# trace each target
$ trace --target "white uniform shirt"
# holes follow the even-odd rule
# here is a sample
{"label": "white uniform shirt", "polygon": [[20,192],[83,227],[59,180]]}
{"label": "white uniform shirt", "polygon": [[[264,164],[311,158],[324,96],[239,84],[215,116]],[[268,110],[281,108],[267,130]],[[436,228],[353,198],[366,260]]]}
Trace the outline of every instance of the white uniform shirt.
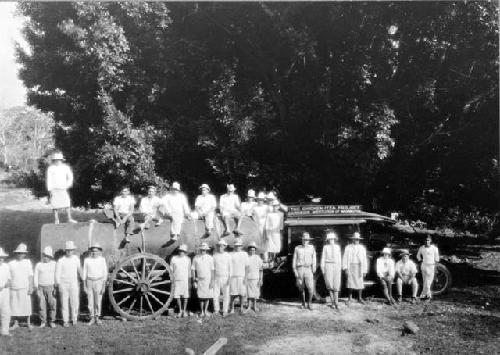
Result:
{"label": "white uniform shirt", "polygon": [[160,205],[160,198],[156,196],[152,196],[152,197],[147,196],[142,198],[140,202],[139,211],[144,214],[154,216],[157,214],[158,209]]}
{"label": "white uniform shirt", "polygon": [[254,201],[250,202],[248,201],[246,201],[241,203],[241,213],[245,216],[250,217],[253,215],[253,211],[254,207],[258,204]]}
{"label": "white uniform shirt", "polygon": [[245,277],[247,263],[248,259],[248,255],[246,252],[242,251],[236,251],[232,253],[231,254],[231,262],[232,274],[231,276],[241,277]]}
{"label": "white uniform shirt", "polygon": [[320,265],[321,269],[324,270],[326,262],[327,263],[333,263],[341,265],[341,253],[340,246],[337,244],[327,244],[323,247],[322,254]]}
{"label": "white uniform shirt", "polygon": [[208,195],[198,195],[195,201],[195,209],[201,213],[202,215],[206,215],[207,213],[215,211],[217,204],[215,196],[211,194],[206,194]]}
{"label": "white uniform shirt", "polygon": [[194,257],[192,265],[192,271],[195,272],[196,270],[196,277],[200,279],[207,279],[211,278],[211,273],[214,268],[214,264],[213,257],[208,254],[199,254]]}
{"label": "white uniform shirt", "polygon": [[102,256],[97,256],[96,258],[90,257],[85,258],[83,266],[82,279],[87,280],[88,278],[92,280],[102,279],[107,279],[108,274],[108,270],[105,258]]}
{"label": "white uniform shirt", "polygon": [[221,253],[217,252],[213,255],[214,266],[213,270],[215,270],[215,276],[222,277],[230,277],[232,274],[232,265],[231,258],[230,254],[225,251]]}
{"label": "white uniform shirt", "polygon": [[344,255],[342,261],[342,268],[347,270],[350,264],[361,264],[361,268],[363,273],[367,273],[368,266],[367,261],[366,250],[364,246],[360,244],[356,245],[354,244],[350,244],[345,247]]}
{"label": "white uniform shirt", "polygon": [[9,281],[11,280],[11,276],[10,269],[8,264],[4,262],[1,266],[0,264],[0,290],[4,288]]}
{"label": "white uniform shirt", "polygon": [[376,268],[376,270],[378,277],[385,277],[390,276],[388,277],[394,278],[395,274],[395,264],[393,259],[389,258],[385,259],[384,257],[381,257],[377,259]]}
{"label": "white uniform shirt", "polygon": [[80,275],[81,269],[80,260],[78,256],[74,255],[69,257],[63,256],[57,261],[56,266],[56,284],[59,284],[63,282],[78,282],[78,275]]}
{"label": "white uniform shirt", "polygon": [[313,273],[316,269],[316,252],[314,246],[309,244],[305,246],[301,245],[296,246],[294,252],[292,265],[294,270],[299,267],[305,267],[312,266]]}
{"label": "white uniform shirt", "polygon": [[70,188],[73,184],[73,174],[70,167],[66,164],[59,165],[50,165],[47,170],[46,177],[46,182],[47,190],[51,191],[54,189],[66,189]]}
{"label": "white uniform shirt", "polygon": [[248,280],[258,280],[260,277],[260,272],[263,268],[263,264],[262,260],[260,256],[256,254],[252,255],[249,255],[248,257],[246,269],[246,276]]}
{"label": "white uniform shirt", "polygon": [[166,204],[165,208],[167,212],[173,216],[185,216],[190,214],[190,210],[186,196],[182,193],[177,193],[175,194],[171,194],[164,197],[168,197],[162,201],[162,204]]}
{"label": "white uniform shirt", "polygon": [[128,195],[124,197],[120,195],[115,197],[113,202],[113,206],[117,211],[118,213],[123,214],[128,214],[134,211],[135,202],[136,202],[134,197],[130,195]]}
{"label": "white uniform shirt", "polygon": [[29,289],[29,278],[33,276],[33,267],[31,261],[27,259],[21,260],[13,260],[8,263],[10,269],[11,277],[11,284],[10,288],[15,290],[20,289]]}
{"label": "white uniform shirt", "polygon": [[222,214],[228,213],[226,214],[237,212],[240,210],[240,206],[241,204],[240,199],[238,195],[234,193],[233,194],[229,194],[225,193],[227,194],[223,194],[220,198],[219,206]]}
{"label": "white uniform shirt", "polygon": [[420,262],[421,260],[423,264],[434,264],[439,261],[440,257],[439,256],[439,252],[437,247],[433,245],[428,246],[430,247],[422,246],[420,247],[417,254],[417,258]]}
{"label": "white uniform shirt", "polygon": [[395,265],[395,269],[401,276],[406,277],[410,275],[411,272],[415,276],[417,272],[417,268],[414,262],[410,259],[405,263],[404,264],[403,260],[399,260]]}
{"label": "white uniform shirt", "polygon": [[189,256],[184,256],[174,255],[171,260],[170,263],[173,281],[188,281],[190,277],[191,266],[191,262]]}
{"label": "white uniform shirt", "polygon": [[36,288],[39,286],[53,286],[55,282],[55,276],[56,262],[52,260],[48,262],[40,262],[36,264],[34,272],[34,287]]}

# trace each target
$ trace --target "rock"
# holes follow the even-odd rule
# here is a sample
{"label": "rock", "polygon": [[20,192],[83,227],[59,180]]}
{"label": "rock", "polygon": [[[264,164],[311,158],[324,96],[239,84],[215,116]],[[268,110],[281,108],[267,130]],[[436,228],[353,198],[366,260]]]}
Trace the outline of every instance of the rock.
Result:
{"label": "rock", "polygon": [[403,324],[403,330],[402,334],[404,335],[409,334],[415,334],[420,330],[418,326],[412,321],[405,321]]}
{"label": "rock", "polygon": [[380,320],[376,318],[368,318],[364,320],[368,323],[375,324],[381,323],[380,322]]}
{"label": "rock", "polygon": [[189,348],[185,348],[185,354],[188,355],[195,355],[195,353],[193,349]]}

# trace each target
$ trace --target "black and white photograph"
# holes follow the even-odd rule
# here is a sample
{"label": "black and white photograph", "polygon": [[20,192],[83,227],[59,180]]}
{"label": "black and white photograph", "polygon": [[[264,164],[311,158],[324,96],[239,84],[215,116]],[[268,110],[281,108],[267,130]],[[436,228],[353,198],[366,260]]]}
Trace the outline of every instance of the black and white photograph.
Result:
{"label": "black and white photograph", "polygon": [[500,354],[500,190],[499,1],[38,1],[0,2],[0,354],[175,354],[183,355],[264,354],[439,354]]}

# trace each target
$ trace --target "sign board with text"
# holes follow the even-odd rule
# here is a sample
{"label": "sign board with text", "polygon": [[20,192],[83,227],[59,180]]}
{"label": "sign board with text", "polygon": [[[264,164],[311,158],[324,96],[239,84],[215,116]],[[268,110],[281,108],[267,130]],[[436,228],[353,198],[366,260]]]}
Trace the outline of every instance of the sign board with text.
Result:
{"label": "sign board with text", "polygon": [[288,210],[287,217],[303,217],[326,216],[334,216],[361,213],[362,205],[294,205],[292,206],[288,206]]}

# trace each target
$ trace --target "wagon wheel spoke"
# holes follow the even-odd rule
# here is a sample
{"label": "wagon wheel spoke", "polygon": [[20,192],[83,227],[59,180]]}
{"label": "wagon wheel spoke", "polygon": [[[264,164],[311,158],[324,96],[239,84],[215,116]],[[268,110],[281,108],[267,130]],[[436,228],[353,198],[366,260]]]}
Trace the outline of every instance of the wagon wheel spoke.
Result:
{"label": "wagon wheel spoke", "polygon": [[163,306],[163,304],[153,293],[149,292],[148,291],[148,295],[150,295],[156,302],[162,306]]}
{"label": "wagon wheel spoke", "polygon": [[133,267],[135,273],[136,273],[138,280],[141,280],[142,278],[139,273],[134,262],[134,260],[131,260],[131,263]]}
{"label": "wagon wheel spoke", "polygon": [[150,288],[150,289],[152,292],[156,292],[167,295],[170,295],[170,292],[165,291],[154,288]]}
{"label": "wagon wheel spoke", "polygon": [[131,304],[128,310],[130,312],[132,311],[133,307],[135,304],[137,300],[137,298],[134,298],[134,299]]}
{"label": "wagon wheel spoke", "polygon": [[139,281],[138,280],[125,270],[122,268],[119,269],[119,270],[124,272],[129,278],[135,282]]}
{"label": "wagon wheel spoke", "polygon": [[144,294],[144,298],[146,299],[149,309],[150,307],[151,313],[154,313],[155,312],[147,295],[148,294]]}
{"label": "wagon wheel spoke", "polygon": [[119,302],[116,304],[119,306],[129,299],[132,295],[128,295],[128,296],[124,298]]}
{"label": "wagon wheel spoke", "polygon": [[[149,281],[152,282],[158,279],[166,272],[167,272],[167,269],[161,270],[160,269],[156,271],[162,271],[162,272],[158,274],[151,278],[150,279]],[[150,276],[151,275],[154,273],[150,272]]]}
{"label": "wagon wheel spoke", "polygon": [[139,312],[140,316],[142,316],[143,308],[143,298],[141,293],[140,300],[140,308]]}
{"label": "wagon wheel spoke", "polygon": [[131,282],[121,279],[116,279],[113,281],[115,281],[119,283],[126,284],[131,286],[135,286],[135,284]]}
{"label": "wagon wheel spoke", "polygon": [[150,269],[149,272],[150,272],[148,276],[148,278],[149,280],[151,276],[153,271],[155,270],[155,268],[158,263],[156,260],[153,265]]}
{"label": "wagon wheel spoke", "polygon": [[150,287],[153,287],[164,284],[170,284],[171,282],[171,280],[163,280],[165,281],[161,281],[153,283],[150,284]]}
{"label": "wagon wheel spoke", "polygon": [[114,291],[113,290],[113,294],[121,293],[125,292],[129,292],[134,290],[134,288],[123,288],[125,289],[121,289]]}
{"label": "wagon wheel spoke", "polygon": [[141,279],[146,279],[146,258],[144,258],[146,257],[142,258],[142,274]]}

